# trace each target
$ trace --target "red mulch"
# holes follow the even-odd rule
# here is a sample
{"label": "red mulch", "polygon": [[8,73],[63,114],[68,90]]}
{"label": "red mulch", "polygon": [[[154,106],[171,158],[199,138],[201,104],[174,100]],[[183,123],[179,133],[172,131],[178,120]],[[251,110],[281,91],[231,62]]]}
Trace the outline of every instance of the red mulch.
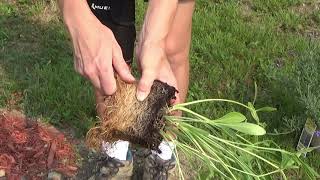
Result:
{"label": "red mulch", "polygon": [[51,126],[41,124],[35,121],[29,120],[22,116],[17,115],[13,113],[0,111],[0,169],[5,170],[7,178],[11,180],[19,179],[24,176],[34,179],[43,179],[49,170],[54,170],[68,176],[72,176],[76,174],[77,167],[76,164],[76,156],[72,146],[66,139],[64,135]]}

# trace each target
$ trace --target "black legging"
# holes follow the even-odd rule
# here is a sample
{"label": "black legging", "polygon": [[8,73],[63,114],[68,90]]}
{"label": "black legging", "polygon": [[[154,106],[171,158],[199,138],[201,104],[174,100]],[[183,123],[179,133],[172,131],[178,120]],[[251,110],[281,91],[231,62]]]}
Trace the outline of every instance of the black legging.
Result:
{"label": "black legging", "polygon": [[94,14],[100,21],[102,23],[106,26],[111,29],[114,34],[116,39],[121,47],[124,58],[127,64],[131,65],[133,59],[134,45],[136,37],[135,20],[135,0],[88,0],[88,4],[90,8]]}

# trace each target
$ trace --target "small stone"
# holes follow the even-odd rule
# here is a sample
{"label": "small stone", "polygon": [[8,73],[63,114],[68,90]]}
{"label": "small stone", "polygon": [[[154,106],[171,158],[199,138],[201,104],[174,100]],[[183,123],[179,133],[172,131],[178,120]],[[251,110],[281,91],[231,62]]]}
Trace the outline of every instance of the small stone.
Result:
{"label": "small stone", "polygon": [[2,168],[0,171],[0,177],[4,177],[6,174],[4,170]]}
{"label": "small stone", "polygon": [[91,176],[88,180],[95,180],[95,176]]}
{"label": "small stone", "polygon": [[50,172],[48,175],[48,180],[62,180],[62,175],[60,173],[54,172]]}
{"label": "small stone", "polygon": [[107,173],[108,171],[109,170],[105,167],[103,167],[100,169],[100,173]]}

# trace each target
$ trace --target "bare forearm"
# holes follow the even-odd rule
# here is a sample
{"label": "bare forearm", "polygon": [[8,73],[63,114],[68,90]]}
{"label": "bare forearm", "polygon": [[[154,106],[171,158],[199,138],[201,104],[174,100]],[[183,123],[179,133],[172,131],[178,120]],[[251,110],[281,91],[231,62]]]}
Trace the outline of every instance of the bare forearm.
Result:
{"label": "bare forearm", "polygon": [[142,29],[142,38],[140,43],[145,44],[151,44],[161,42],[165,39],[169,31],[176,12],[178,1],[179,0],[149,0],[149,5],[147,11]]}
{"label": "bare forearm", "polygon": [[75,2],[74,0],[58,0],[59,4],[59,7],[63,16],[64,21],[68,28],[71,32],[74,28],[81,26],[86,26],[91,22],[96,22],[97,20],[91,11],[88,5],[86,0],[79,0]]}
{"label": "bare forearm", "polygon": [[133,83],[135,80],[123,58],[121,49],[114,36],[113,32],[101,23],[90,10],[90,8],[85,0],[59,0],[59,4],[66,26],[67,26],[71,36],[73,46],[74,58],[74,67],[77,72],[89,80],[95,88],[99,95],[111,95],[117,90],[116,81],[114,77],[114,72],[118,73],[122,80],[128,83]]}

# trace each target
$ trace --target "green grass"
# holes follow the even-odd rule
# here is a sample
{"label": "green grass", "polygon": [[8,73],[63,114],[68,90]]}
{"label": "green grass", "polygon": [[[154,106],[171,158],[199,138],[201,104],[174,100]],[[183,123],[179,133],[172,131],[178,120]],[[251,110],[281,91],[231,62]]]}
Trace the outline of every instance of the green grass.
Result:
{"label": "green grass", "polygon": [[78,135],[84,133],[94,118],[94,104],[91,86],[74,72],[72,62],[72,52],[68,42],[68,38],[62,23],[59,21],[43,22],[38,19],[42,17],[38,9],[41,4],[37,3],[32,5],[25,2],[15,4],[10,4],[0,3],[0,26],[1,37],[0,52],[1,56],[0,65],[0,106],[4,107],[8,106],[7,100],[14,98],[14,93],[19,92],[23,94],[23,98],[19,102],[15,103],[13,108],[22,108],[30,117],[41,117],[56,125],[64,125],[76,127]]}
{"label": "green grass", "polygon": [[[188,101],[209,98],[225,98],[243,102],[252,101],[254,96],[254,81],[258,86],[258,98],[255,105],[258,108],[266,105],[276,107],[278,111],[271,113],[261,114],[261,118],[267,125],[268,133],[276,129],[281,132],[294,131],[286,136],[269,136],[274,140],[278,142],[287,149],[293,149],[296,143],[299,131],[306,117],[305,108],[294,92],[295,84],[290,82],[295,70],[296,62],[309,56],[310,52],[320,52],[320,12],[315,8],[320,5],[314,0],[272,0],[268,1],[260,0],[224,1],[218,0],[212,1],[198,0],[194,17],[192,46],[190,55],[191,71],[190,88]],[[72,50],[69,43],[69,39],[62,22],[57,16],[56,4],[49,1],[30,2],[25,0],[14,1],[0,1],[0,107],[23,109],[31,117],[39,117],[55,125],[62,127],[74,127],[78,135],[83,135],[95,118],[94,100],[91,85],[73,71]],[[211,117],[218,117],[232,110],[240,111],[235,107],[224,103],[211,105],[198,105],[193,108],[198,112],[206,114]],[[141,1],[137,1],[137,25],[141,25],[145,4]],[[314,154],[308,159],[319,171],[319,155]],[[15,93],[22,93],[22,98],[16,97]]]}

